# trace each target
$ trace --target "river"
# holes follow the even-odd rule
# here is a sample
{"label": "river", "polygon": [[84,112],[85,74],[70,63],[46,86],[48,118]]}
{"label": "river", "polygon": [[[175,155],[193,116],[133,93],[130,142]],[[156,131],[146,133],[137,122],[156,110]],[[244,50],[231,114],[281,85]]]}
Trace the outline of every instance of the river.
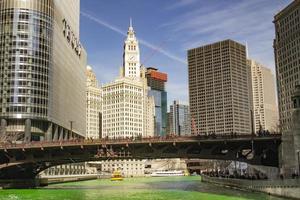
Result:
{"label": "river", "polygon": [[195,176],[193,177],[172,177],[150,178],[129,178],[119,182],[113,182],[108,179],[103,179],[87,181],[67,183],[51,185],[47,187],[38,189],[1,190],[0,191],[0,200],[107,200],[186,200],[267,200],[283,200],[283,198],[272,197],[266,194],[248,192],[221,187],[201,182],[199,176]]}

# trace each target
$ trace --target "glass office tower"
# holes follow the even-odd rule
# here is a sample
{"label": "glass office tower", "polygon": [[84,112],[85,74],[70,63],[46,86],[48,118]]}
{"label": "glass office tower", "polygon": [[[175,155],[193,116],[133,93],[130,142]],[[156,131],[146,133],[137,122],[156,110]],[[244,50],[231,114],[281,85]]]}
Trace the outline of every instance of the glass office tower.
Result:
{"label": "glass office tower", "polygon": [[170,125],[169,131],[171,131],[170,134],[179,135],[177,136],[191,135],[191,122],[189,106],[188,105],[180,104],[179,101],[173,101],[173,103],[174,104],[170,105],[169,127]]}
{"label": "glass office tower", "polygon": [[147,83],[150,88],[149,92],[149,96],[153,96],[154,97],[155,105],[155,131],[154,135],[158,136],[162,136],[166,135],[167,121],[167,93],[165,90],[165,84],[167,81],[167,74],[160,72],[156,68],[148,67],[147,70],[146,75],[147,79]]}
{"label": "glass office tower", "polygon": [[[0,135],[2,140],[23,140],[27,141],[36,140],[61,140],[76,137],[83,137],[85,133],[85,77],[86,55],[77,38],[79,38],[79,1],[69,0],[60,1],[58,0],[0,0],[0,114],[1,124]],[[73,106],[78,104],[78,108]]]}

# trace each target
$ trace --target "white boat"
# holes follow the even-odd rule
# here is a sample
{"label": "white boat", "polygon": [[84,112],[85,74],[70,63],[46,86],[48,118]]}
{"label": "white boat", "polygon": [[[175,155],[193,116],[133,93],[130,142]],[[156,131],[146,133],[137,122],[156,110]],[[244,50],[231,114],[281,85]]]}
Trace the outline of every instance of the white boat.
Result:
{"label": "white boat", "polygon": [[176,170],[172,170],[174,171],[158,171],[151,173],[151,175],[149,176],[154,177],[162,177],[177,176],[183,176],[185,175],[184,171]]}

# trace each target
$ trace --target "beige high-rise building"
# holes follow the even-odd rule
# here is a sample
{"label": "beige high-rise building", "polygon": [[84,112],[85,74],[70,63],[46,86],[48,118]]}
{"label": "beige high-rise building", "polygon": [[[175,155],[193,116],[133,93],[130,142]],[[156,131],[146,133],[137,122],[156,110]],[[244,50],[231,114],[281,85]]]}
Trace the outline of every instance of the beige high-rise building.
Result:
{"label": "beige high-rise building", "polygon": [[198,133],[202,134],[206,133],[227,134],[233,133],[242,134],[250,134],[251,132],[249,85],[249,78],[246,63],[246,49],[244,45],[231,40],[223,41],[188,50],[189,91],[190,108],[191,118],[195,125]]}
{"label": "beige high-rise building", "polygon": [[86,116],[87,120],[87,125],[86,123],[87,128],[86,137],[88,138],[92,138],[96,139],[101,138],[101,134],[102,128],[101,129],[102,119],[102,112],[101,114],[102,106],[102,95],[101,88],[99,87],[97,79],[95,74],[90,66],[87,66],[86,74],[87,76],[87,92],[86,90],[87,98],[87,112]]}
{"label": "beige high-rise building", "polygon": [[124,43],[123,66],[121,70],[120,77],[115,80],[114,82],[103,85],[102,90],[103,90],[102,123],[102,136],[110,138],[142,137],[153,136],[154,134],[154,122],[155,110],[154,97],[149,97],[148,94],[149,89],[147,85],[147,80],[145,77],[146,69],[140,65],[140,54],[137,40],[131,22],[128,31],[128,35]]}
{"label": "beige high-rise building", "polygon": [[276,102],[275,85],[275,79],[273,74],[271,70],[259,63],[253,60],[247,60],[247,66],[251,69],[252,92],[253,114],[253,118],[254,128],[255,132],[259,131],[261,127],[262,130],[277,131],[279,120],[278,110]]}

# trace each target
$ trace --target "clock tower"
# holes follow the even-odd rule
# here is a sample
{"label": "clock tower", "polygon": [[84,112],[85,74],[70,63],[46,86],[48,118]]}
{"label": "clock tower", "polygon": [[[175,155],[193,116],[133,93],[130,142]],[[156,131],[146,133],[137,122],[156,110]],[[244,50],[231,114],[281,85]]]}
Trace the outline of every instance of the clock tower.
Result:
{"label": "clock tower", "polygon": [[141,67],[140,60],[140,56],[138,40],[136,39],[134,30],[132,26],[132,21],[130,18],[130,23],[127,34],[127,37],[124,43],[123,63],[123,76],[126,77],[140,77],[140,65]]}

